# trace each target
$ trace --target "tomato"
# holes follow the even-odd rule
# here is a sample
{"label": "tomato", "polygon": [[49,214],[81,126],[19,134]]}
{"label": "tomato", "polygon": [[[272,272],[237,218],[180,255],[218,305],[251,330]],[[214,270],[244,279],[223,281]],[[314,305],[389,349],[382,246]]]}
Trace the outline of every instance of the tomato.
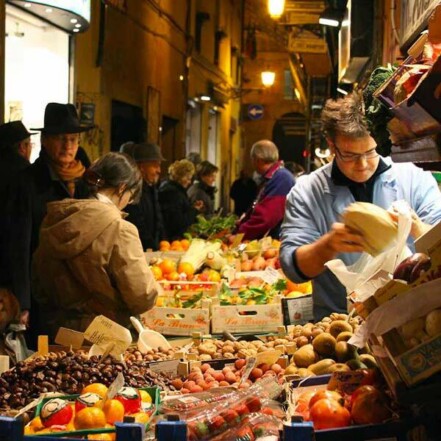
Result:
{"label": "tomato", "polygon": [[359,387],[352,393],[350,403],[351,407],[359,395],[361,395],[367,393],[371,393],[371,392],[376,390],[376,388],[374,386],[370,385],[364,385]]}
{"label": "tomato", "polygon": [[325,398],[316,402],[310,409],[310,418],[313,422],[315,430],[336,428],[349,426],[351,421],[351,415],[349,411],[335,400]]}
{"label": "tomato", "polygon": [[356,390],[352,396],[351,403],[351,416],[355,424],[376,424],[381,423],[390,418],[392,415],[386,395],[382,392],[372,386],[362,386]]}
{"label": "tomato", "polygon": [[344,401],[342,395],[335,391],[325,390],[320,390],[314,394],[311,398],[309,402],[309,408],[310,408],[318,401],[322,399],[330,399],[336,401],[340,404],[343,405]]}
{"label": "tomato", "polygon": [[372,369],[364,369],[362,370],[363,374],[364,375],[362,380],[361,381],[361,385],[377,385],[379,384],[381,379],[379,370],[376,368]]}

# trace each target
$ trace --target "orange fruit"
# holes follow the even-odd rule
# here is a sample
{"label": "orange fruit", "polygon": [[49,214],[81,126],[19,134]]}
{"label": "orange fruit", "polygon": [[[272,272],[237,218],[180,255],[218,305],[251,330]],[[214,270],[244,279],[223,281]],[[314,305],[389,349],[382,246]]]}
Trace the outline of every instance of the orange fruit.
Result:
{"label": "orange fruit", "polygon": [[33,435],[35,433],[31,426],[30,425],[26,425],[24,428],[24,435]]}
{"label": "orange fruit", "polygon": [[32,430],[32,431],[36,432],[41,430],[44,429],[44,425],[43,425],[40,417],[38,416],[37,416],[31,420],[29,424],[29,426]]}
{"label": "orange fruit", "polygon": [[221,278],[221,277],[220,273],[214,270],[210,270],[208,274],[208,280],[212,282],[220,282]]}
{"label": "orange fruit", "polygon": [[182,239],[180,242],[183,249],[184,250],[186,251],[189,247],[190,245],[190,241],[187,239]]}
{"label": "orange fruit", "polygon": [[195,271],[194,267],[191,263],[187,262],[181,262],[178,267],[178,273],[184,273],[188,276],[193,276]]}
{"label": "orange fruit", "polygon": [[160,280],[163,278],[163,274],[161,269],[159,266],[155,265],[151,267],[150,268],[154,276],[155,280]]}
{"label": "orange fruit", "polygon": [[113,424],[116,422],[122,422],[124,417],[124,406],[119,400],[111,399],[112,400],[107,400],[103,408],[103,411],[106,417],[107,424]]}
{"label": "orange fruit", "polygon": [[148,403],[152,403],[152,398],[148,392],[143,390],[139,390],[139,391],[141,398],[142,402]]}
{"label": "orange fruit", "polygon": [[106,397],[108,389],[104,384],[100,383],[92,383],[83,388],[80,395],[82,395],[86,393],[95,393],[102,397],[103,399]]}
{"label": "orange fruit", "polygon": [[166,251],[170,249],[170,242],[163,240],[164,241],[160,241],[159,245],[160,251]]}
{"label": "orange fruit", "polygon": [[176,262],[173,261],[173,260],[166,258],[160,262],[159,266],[162,271],[163,275],[169,274],[170,273],[174,271],[176,271]]}
{"label": "orange fruit", "polygon": [[112,441],[114,439],[113,435],[115,434],[105,433],[101,433],[103,434],[91,434],[86,437],[88,438],[86,439],[91,440]]}
{"label": "orange fruit", "polygon": [[178,281],[180,280],[180,276],[178,272],[176,271],[172,271],[166,275],[167,280],[172,281]]}
{"label": "orange fruit", "polygon": [[150,415],[144,412],[140,412],[130,415],[135,418],[135,422],[138,423],[142,424],[146,424],[148,423],[150,419]]}
{"label": "orange fruit", "polygon": [[74,421],[75,428],[78,430],[85,429],[101,428],[105,427],[106,423],[106,416],[103,410],[96,407],[88,407],[79,411],[76,415]]}

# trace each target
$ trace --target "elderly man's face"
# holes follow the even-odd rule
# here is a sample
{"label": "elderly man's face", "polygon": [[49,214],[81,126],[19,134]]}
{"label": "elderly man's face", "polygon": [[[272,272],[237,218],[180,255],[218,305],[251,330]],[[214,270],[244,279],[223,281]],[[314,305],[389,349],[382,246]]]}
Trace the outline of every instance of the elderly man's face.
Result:
{"label": "elderly man's face", "polygon": [[144,161],[137,164],[143,178],[145,182],[151,185],[156,184],[160,178],[161,168],[161,162],[156,160],[147,160],[149,161]]}
{"label": "elderly man's face", "polygon": [[52,161],[61,166],[66,166],[72,162],[75,158],[78,150],[79,142],[79,133],[73,134],[43,135],[42,140],[42,145]]}

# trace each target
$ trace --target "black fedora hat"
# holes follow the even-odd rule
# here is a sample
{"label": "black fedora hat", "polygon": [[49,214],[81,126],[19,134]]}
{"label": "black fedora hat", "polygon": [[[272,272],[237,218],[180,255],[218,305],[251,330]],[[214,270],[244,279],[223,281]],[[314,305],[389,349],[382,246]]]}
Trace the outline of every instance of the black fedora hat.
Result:
{"label": "black fedora hat", "polygon": [[162,155],[160,148],[157,144],[151,143],[141,143],[137,144],[133,144],[129,153],[133,158],[136,162],[153,161],[163,161],[166,159]]}
{"label": "black fedora hat", "polygon": [[37,134],[34,132],[29,132],[21,121],[13,121],[0,125],[0,148],[7,148],[11,147],[15,144],[20,142],[28,138],[32,135]]}
{"label": "black fedora hat", "polygon": [[40,131],[46,134],[62,134],[79,133],[90,130],[95,126],[81,126],[75,106],[72,104],[48,103],[45,109],[44,120],[44,127],[32,129]]}

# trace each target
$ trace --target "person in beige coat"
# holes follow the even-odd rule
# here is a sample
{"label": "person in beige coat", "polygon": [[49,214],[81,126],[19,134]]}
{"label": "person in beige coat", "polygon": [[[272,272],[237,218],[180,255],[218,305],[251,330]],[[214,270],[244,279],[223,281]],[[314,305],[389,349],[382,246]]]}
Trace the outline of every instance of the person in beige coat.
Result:
{"label": "person in beige coat", "polygon": [[60,325],[79,331],[84,331],[96,315],[102,314],[124,326],[128,325],[130,315],[143,313],[154,306],[159,287],[147,264],[136,227],[122,218],[126,215],[120,211],[140,196],[142,178],[134,161],[123,153],[109,153],[94,163],[84,176],[93,197],[81,200],[68,199],[50,203],[40,231],[40,241],[33,260],[33,285],[35,296],[41,307],[41,318],[50,337],[54,337]]}

